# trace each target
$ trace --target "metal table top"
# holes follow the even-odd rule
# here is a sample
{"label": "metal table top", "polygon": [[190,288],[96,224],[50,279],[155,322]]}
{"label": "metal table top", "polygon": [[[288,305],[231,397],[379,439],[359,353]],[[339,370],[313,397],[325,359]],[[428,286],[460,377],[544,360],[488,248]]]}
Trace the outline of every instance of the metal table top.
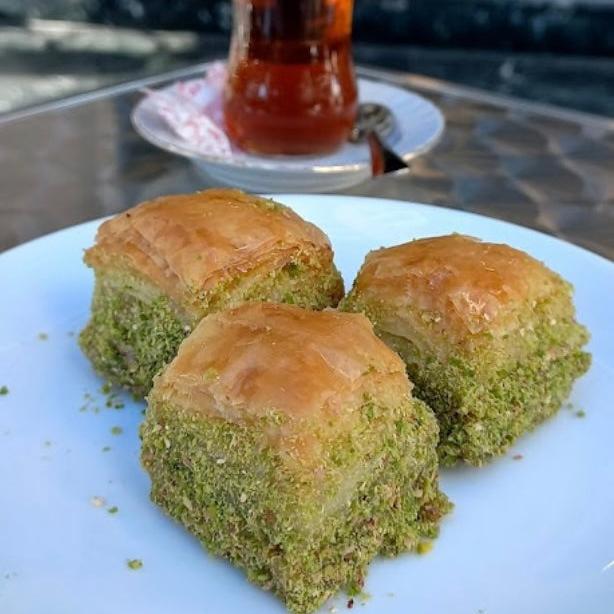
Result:
{"label": "metal table top", "polygon": [[[400,84],[428,97],[442,109],[447,123],[444,137],[432,151],[413,160],[410,174],[384,176],[351,188],[347,193],[417,201],[471,211],[531,227],[563,238],[614,260],[614,120],[498,96],[415,75],[361,68],[360,75]],[[141,139],[130,126],[129,113],[139,97],[138,89],[199,73],[203,64],[152,79],[136,81],[0,118],[0,251],[65,226],[118,212],[148,198],[163,194],[192,191],[205,186],[205,180],[186,159],[161,151]]]}

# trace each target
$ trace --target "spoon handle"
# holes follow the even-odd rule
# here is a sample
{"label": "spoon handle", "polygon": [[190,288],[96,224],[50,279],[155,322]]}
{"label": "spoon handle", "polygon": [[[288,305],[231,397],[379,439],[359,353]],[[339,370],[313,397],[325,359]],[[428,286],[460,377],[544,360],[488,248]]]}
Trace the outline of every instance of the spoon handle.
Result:
{"label": "spoon handle", "polygon": [[372,175],[374,177],[379,176],[384,174],[385,163],[383,149],[381,141],[375,132],[372,130],[367,133],[366,137],[370,152]]}
{"label": "spoon handle", "polygon": [[377,176],[403,169],[409,169],[409,165],[399,156],[385,145],[375,130],[370,130],[367,135],[367,140],[370,150],[371,156],[372,176]]}

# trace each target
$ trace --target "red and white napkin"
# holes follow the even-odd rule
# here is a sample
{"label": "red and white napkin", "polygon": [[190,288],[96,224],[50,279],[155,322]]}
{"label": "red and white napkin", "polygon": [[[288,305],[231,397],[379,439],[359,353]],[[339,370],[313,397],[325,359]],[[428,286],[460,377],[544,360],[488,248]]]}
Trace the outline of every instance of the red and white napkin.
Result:
{"label": "red and white napkin", "polygon": [[201,154],[229,159],[233,157],[231,144],[223,128],[222,93],[227,74],[224,63],[216,62],[209,67],[203,77],[178,82],[162,90],[144,90],[152,107],[173,131],[193,149]]}

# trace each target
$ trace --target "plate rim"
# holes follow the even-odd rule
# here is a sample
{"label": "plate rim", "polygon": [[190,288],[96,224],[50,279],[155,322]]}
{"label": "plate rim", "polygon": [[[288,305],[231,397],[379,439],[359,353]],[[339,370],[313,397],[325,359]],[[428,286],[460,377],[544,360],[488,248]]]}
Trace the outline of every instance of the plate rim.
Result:
{"label": "plate rim", "polygon": [[[602,255],[564,239],[527,226],[474,212],[461,210],[448,205],[443,205],[414,201],[408,201],[383,197],[346,194],[341,194],[285,192],[281,193],[264,193],[255,195],[278,201],[293,209],[292,204],[287,204],[284,200],[320,198],[326,199],[332,209],[336,203],[328,201],[334,201],[346,199],[359,200],[365,202],[383,201],[396,206],[417,206],[428,211],[437,211],[444,210],[461,217],[486,220],[504,227],[510,227],[536,235],[540,238],[552,242],[556,245],[565,248],[573,248],[586,256],[595,258],[603,264],[607,265],[614,270],[614,262]],[[0,252],[0,264],[5,256],[12,256],[15,252],[26,248],[31,244],[95,223],[101,224],[131,207],[127,207],[116,213],[87,220],[54,230],[19,244]]]}

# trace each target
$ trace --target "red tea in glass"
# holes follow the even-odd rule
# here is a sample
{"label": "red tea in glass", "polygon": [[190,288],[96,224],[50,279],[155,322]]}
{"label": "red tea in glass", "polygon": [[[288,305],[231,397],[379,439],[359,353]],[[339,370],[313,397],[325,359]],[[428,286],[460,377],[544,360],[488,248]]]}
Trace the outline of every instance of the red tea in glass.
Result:
{"label": "red tea in glass", "polygon": [[357,92],[351,53],[351,35],[353,0],[233,0],[234,26],[229,59],[229,75],[224,94],[224,114],[227,133],[235,144],[246,151],[261,154],[322,154],[338,148],[348,137],[354,121],[357,107]]}

